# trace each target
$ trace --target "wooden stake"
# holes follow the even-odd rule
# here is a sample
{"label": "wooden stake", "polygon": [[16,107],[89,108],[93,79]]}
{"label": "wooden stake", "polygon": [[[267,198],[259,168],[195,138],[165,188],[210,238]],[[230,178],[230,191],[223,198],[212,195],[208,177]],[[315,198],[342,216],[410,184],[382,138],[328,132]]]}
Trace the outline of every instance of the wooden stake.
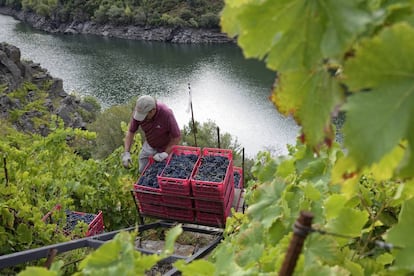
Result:
{"label": "wooden stake", "polygon": [[313,214],[309,212],[305,211],[301,211],[300,215],[295,223],[294,228],[294,234],[290,243],[283,263],[279,273],[280,276],[290,276],[292,275],[303,246],[303,244],[308,234],[307,229],[311,228],[313,218]]}

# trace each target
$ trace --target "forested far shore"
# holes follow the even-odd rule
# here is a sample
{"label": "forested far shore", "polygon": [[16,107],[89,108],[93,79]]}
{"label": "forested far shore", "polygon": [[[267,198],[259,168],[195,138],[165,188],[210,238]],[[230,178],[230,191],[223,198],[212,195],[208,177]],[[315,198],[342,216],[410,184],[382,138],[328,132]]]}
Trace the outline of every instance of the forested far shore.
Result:
{"label": "forested far shore", "polygon": [[76,34],[90,34],[128,39],[180,43],[226,43],[236,41],[220,31],[219,23],[220,14],[224,1],[186,1],[172,0],[138,1],[120,0],[115,2],[98,0],[78,1],[38,1],[0,0],[0,13],[11,16],[32,26],[37,29],[53,33]]}

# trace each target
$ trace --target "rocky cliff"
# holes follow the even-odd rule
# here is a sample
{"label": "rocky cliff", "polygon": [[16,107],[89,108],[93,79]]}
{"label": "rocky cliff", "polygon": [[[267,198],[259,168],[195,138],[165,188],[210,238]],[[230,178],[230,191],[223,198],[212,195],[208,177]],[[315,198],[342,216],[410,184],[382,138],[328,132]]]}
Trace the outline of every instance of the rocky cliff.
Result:
{"label": "rocky cliff", "polygon": [[[55,114],[59,116],[67,127],[80,128],[85,128],[87,123],[86,117],[91,118],[96,109],[92,104],[83,102],[74,96],[66,93],[63,88],[63,84],[62,80],[51,76],[46,69],[42,68],[40,64],[29,61],[21,60],[21,56],[20,49],[4,42],[0,44],[0,120],[10,120],[16,129],[23,131],[39,133],[43,135],[47,135],[48,131],[46,124],[39,123],[40,118],[50,117],[50,114]],[[40,100],[40,108],[35,108],[33,103]],[[16,90],[22,91],[16,94]],[[46,93],[44,100],[42,95]]]}
{"label": "rocky cliff", "polygon": [[162,27],[143,27],[131,25],[125,26],[117,26],[109,24],[102,25],[92,21],[82,22],[78,22],[60,23],[28,11],[18,11],[5,7],[0,7],[0,14],[10,15],[21,21],[25,22],[37,29],[53,33],[76,34],[90,34],[110,37],[114,37],[133,40],[139,40],[154,41],[176,43],[232,43],[236,42],[218,29],[207,29],[185,28],[178,27],[174,28]]}

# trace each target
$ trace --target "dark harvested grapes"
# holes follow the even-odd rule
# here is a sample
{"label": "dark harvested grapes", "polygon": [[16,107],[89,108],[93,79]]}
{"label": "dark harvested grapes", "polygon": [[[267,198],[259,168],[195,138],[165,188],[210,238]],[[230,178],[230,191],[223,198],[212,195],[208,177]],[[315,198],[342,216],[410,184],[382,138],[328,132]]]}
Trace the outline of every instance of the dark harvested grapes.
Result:
{"label": "dark harvested grapes", "polygon": [[66,213],[66,224],[63,229],[68,232],[72,231],[80,220],[84,222],[88,225],[95,219],[96,215],[94,214],[85,213],[85,214],[78,213],[67,210]]}
{"label": "dark harvested grapes", "polygon": [[227,157],[221,156],[208,155],[201,157],[201,162],[194,179],[203,181],[216,182],[220,182],[224,180],[230,162]]}
{"label": "dark harvested grapes", "polygon": [[173,178],[184,179],[188,179],[190,176],[198,157],[196,154],[182,154],[178,155],[174,154],[174,156],[173,154],[169,163],[165,168],[163,172],[162,176]]}
{"label": "dark harvested grapes", "polygon": [[159,188],[159,185],[157,180],[157,176],[161,174],[166,165],[166,160],[164,160],[160,162],[155,162],[150,165],[144,172],[142,176],[139,178],[138,185],[145,186],[153,188]]}
{"label": "dark harvested grapes", "polygon": [[239,184],[241,176],[239,172],[237,171],[233,171],[234,181],[234,186],[235,188],[239,188]]}

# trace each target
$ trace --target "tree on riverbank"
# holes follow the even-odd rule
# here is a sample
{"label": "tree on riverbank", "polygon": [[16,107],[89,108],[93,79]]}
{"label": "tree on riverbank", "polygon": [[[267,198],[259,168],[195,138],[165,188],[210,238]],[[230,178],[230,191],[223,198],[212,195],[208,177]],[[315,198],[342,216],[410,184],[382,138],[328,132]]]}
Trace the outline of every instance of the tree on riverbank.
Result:
{"label": "tree on riverbank", "polygon": [[51,19],[58,23],[93,21],[102,24],[108,23],[116,25],[156,26],[179,27],[210,28],[219,28],[219,14],[225,3],[221,0],[144,0],[140,1],[126,0],[109,1],[101,0],[89,0],[83,1],[71,0],[67,1],[49,0],[0,0],[0,6],[7,6],[17,10],[32,11],[40,15]]}

